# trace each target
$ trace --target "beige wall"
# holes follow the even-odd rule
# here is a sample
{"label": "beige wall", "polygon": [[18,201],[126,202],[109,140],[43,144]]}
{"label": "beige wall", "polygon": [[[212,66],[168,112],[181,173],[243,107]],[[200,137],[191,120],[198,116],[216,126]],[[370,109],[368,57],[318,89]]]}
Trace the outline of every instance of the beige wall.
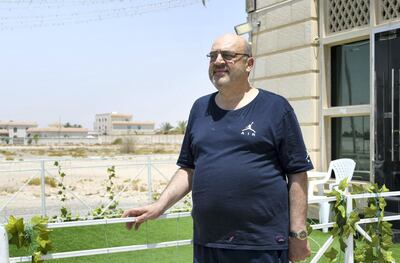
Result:
{"label": "beige wall", "polygon": [[319,99],[320,93],[318,87],[319,72],[318,67],[318,46],[316,42],[318,31],[317,8],[314,0],[294,0],[290,1],[274,0],[257,0],[256,6],[257,10],[249,14],[248,21],[261,21],[259,29],[254,32],[250,40],[253,44],[253,53],[256,59],[255,68],[251,76],[251,80],[256,87],[262,88],[284,96],[295,110],[302,130],[307,149],[316,168],[320,170],[319,119]]}

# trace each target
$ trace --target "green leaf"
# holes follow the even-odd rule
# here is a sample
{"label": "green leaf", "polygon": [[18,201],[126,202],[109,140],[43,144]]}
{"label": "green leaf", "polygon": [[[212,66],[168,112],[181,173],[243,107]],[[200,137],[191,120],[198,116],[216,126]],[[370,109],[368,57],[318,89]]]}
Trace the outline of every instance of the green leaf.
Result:
{"label": "green leaf", "polygon": [[9,244],[13,244],[17,246],[17,248],[20,248],[26,245],[26,239],[30,238],[25,231],[25,226],[23,221],[23,217],[18,219],[13,216],[10,216],[8,223],[6,226],[6,230],[8,234],[9,238]]}
{"label": "green leaf", "polygon": [[38,216],[33,216],[30,221],[30,223],[33,227],[34,226],[42,224],[46,224],[47,223],[46,221],[48,220],[43,220],[42,217]]}
{"label": "green leaf", "polygon": [[329,197],[332,197],[337,195],[337,191],[333,190],[335,191],[332,191],[325,194]]}
{"label": "green leaf", "polygon": [[392,224],[386,221],[382,221],[381,224],[383,234],[387,234],[391,236],[392,236]]}
{"label": "green leaf", "polygon": [[342,217],[345,218],[346,216],[346,211],[343,205],[338,206],[337,208],[340,212]]}
{"label": "green leaf", "polygon": [[339,242],[341,251],[345,251],[346,247],[347,249],[347,244],[345,242],[342,238],[339,238]]}
{"label": "green leaf", "polygon": [[355,246],[354,255],[354,259],[356,263],[363,263],[367,262],[365,260],[365,248],[367,247],[363,246],[357,246],[356,248]]}
{"label": "green leaf", "polygon": [[352,192],[353,194],[357,194],[364,193],[365,191],[364,186],[362,185],[352,184]]}
{"label": "green leaf", "polygon": [[377,207],[373,204],[372,203],[368,206],[370,207],[365,207],[364,209],[365,217],[367,218],[371,218],[376,216],[378,208],[377,210]]}
{"label": "green leaf", "polygon": [[343,237],[348,238],[351,233],[351,227],[347,224],[343,226]]}
{"label": "green leaf", "polygon": [[386,192],[390,191],[386,186],[385,184],[384,184],[381,189],[381,192]]}
{"label": "green leaf", "polygon": [[387,204],[384,198],[382,197],[380,197],[379,200],[379,208],[382,210],[384,210]]}
{"label": "green leaf", "polygon": [[335,223],[334,222],[333,229],[332,228],[331,233],[335,238],[337,236],[339,232],[339,228],[337,224]]}
{"label": "green leaf", "polygon": [[324,253],[324,256],[329,259],[329,262],[336,262],[337,260],[338,251],[335,248],[331,247],[331,249]]}
{"label": "green leaf", "polygon": [[392,240],[392,236],[386,235],[385,234],[382,238],[381,246],[386,249],[390,248],[393,244]]}
{"label": "green leaf", "polygon": [[347,178],[346,178],[342,180],[341,180],[338,187],[341,191],[345,191],[348,187],[348,185]]}
{"label": "green leaf", "polygon": [[392,251],[381,251],[383,255],[383,259],[387,262],[395,262],[394,257],[393,259]]}
{"label": "green leaf", "polygon": [[379,244],[379,238],[375,233],[369,236],[371,236],[371,244],[373,248],[377,247]]}
{"label": "green leaf", "polygon": [[41,258],[41,254],[38,250],[38,252],[34,252],[32,256],[32,263],[42,263],[43,261]]}

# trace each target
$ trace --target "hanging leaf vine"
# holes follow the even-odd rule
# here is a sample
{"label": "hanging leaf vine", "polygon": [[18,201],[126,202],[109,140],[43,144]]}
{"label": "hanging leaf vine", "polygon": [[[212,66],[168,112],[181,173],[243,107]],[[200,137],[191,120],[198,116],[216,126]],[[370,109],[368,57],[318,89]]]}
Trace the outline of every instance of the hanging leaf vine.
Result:
{"label": "hanging leaf vine", "polygon": [[114,165],[108,168],[107,167],[108,178],[106,182],[106,187],[107,197],[109,201],[111,204],[107,207],[106,208],[103,204],[97,208],[95,208],[92,212],[92,216],[97,219],[98,218],[108,218],[119,217],[122,215],[123,211],[122,209],[118,208],[119,202],[113,198],[115,198],[115,193],[116,189],[115,185],[114,180],[116,176],[115,166]]}
{"label": "hanging leaf vine", "polygon": [[8,235],[10,245],[14,245],[18,248],[27,248],[32,254],[32,263],[43,263],[42,256],[46,254],[52,250],[52,243],[49,237],[51,231],[47,227],[48,219],[37,216],[32,217],[28,223],[24,224],[23,218],[15,218],[14,216],[10,216],[8,222],[6,226],[6,230]]}
{"label": "hanging leaf vine", "polygon": [[60,215],[53,218],[59,221],[72,221],[72,214],[70,210],[66,207],[67,196],[66,187],[64,184],[64,179],[66,175],[58,161],[55,161],[54,164],[58,169],[58,174],[60,178],[58,184],[57,183],[58,190],[57,194],[62,204],[61,208],[60,209]]}
{"label": "hanging leaf vine", "polygon": [[[345,178],[339,185],[338,189],[334,189],[327,195],[336,197],[336,201],[332,207],[332,211],[334,215],[334,225],[330,232],[333,237],[338,240],[340,249],[344,253],[347,246],[346,241],[349,236],[353,234],[355,242],[354,245],[354,259],[356,263],[366,263],[370,262],[387,263],[394,262],[391,249],[392,245],[392,232],[391,225],[388,221],[383,221],[384,212],[386,205],[384,198],[379,196],[380,193],[389,191],[384,184],[381,188],[376,184],[363,185],[361,186],[353,185],[351,194],[370,193],[375,193],[376,196],[367,200],[367,205],[363,210],[363,214],[364,218],[378,218],[378,222],[366,224],[366,233],[371,237],[371,241],[367,240],[361,235],[356,235],[356,225],[360,220],[359,209],[357,209],[355,200],[353,200],[353,209],[349,215],[346,214],[347,200],[344,193],[348,186]],[[339,252],[332,246],[324,255],[331,262],[337,262]]]}

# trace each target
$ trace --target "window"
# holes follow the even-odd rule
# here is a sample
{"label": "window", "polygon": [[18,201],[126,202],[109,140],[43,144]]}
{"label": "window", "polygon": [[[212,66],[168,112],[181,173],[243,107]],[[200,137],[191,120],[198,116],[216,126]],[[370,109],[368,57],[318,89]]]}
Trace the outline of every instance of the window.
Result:
{"label": "window", "polygon": [[332,160],[340,158],[351,158],[356,162],[356,166],[353,179],[358,180],[369,181],[370,177],[370,120],[369,116],[359,116],[355,117],[348,117],[332,118]]}
{"label": "window", "polygon": [[331,47],[331,67],[332,71],[331,74],[332,78],[331,87],[331,106],[343,106],[367,104],[370,104],[370,91],[369,87],[370,71],[369,40],[366,40],[338,46]]}
{"label": "window", "polygon": [[14,127],[13,130],[14,133],[18,132],[17,131],[17,127]]}
{"label": "window", "polygon": [[[342,45],[335,46],[331,48],[331,75],[330,108],[363,105],[370,105],[370,44],[369,40],[364,40]],[[331,119],[331,159],[350,158],[356,162],[356,166],[353,179],[366,181],[370,181],[370,123],[369,110],[362,110],[362,116],[353,116],[344,114],[346,116],[336,117],[343,115],[339,108],[332,117],[326,116]]]}

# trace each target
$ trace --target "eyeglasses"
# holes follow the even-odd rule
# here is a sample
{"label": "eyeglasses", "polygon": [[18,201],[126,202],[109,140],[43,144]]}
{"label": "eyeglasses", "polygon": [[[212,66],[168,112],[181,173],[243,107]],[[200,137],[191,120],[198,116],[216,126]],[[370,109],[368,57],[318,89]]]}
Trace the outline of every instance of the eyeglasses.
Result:
{"label": "eyeglasses", "polygon": [[249,54],[232,52],[233,51],[223,51],[220,50],[216,51],[211,51],[207,56],[210,60],[210,62],[214,62],[216,61],[219,54],[221,54],[222,59],[226,61],[231,62],[238,56],[245,56],[249,57],[250,56]]}

